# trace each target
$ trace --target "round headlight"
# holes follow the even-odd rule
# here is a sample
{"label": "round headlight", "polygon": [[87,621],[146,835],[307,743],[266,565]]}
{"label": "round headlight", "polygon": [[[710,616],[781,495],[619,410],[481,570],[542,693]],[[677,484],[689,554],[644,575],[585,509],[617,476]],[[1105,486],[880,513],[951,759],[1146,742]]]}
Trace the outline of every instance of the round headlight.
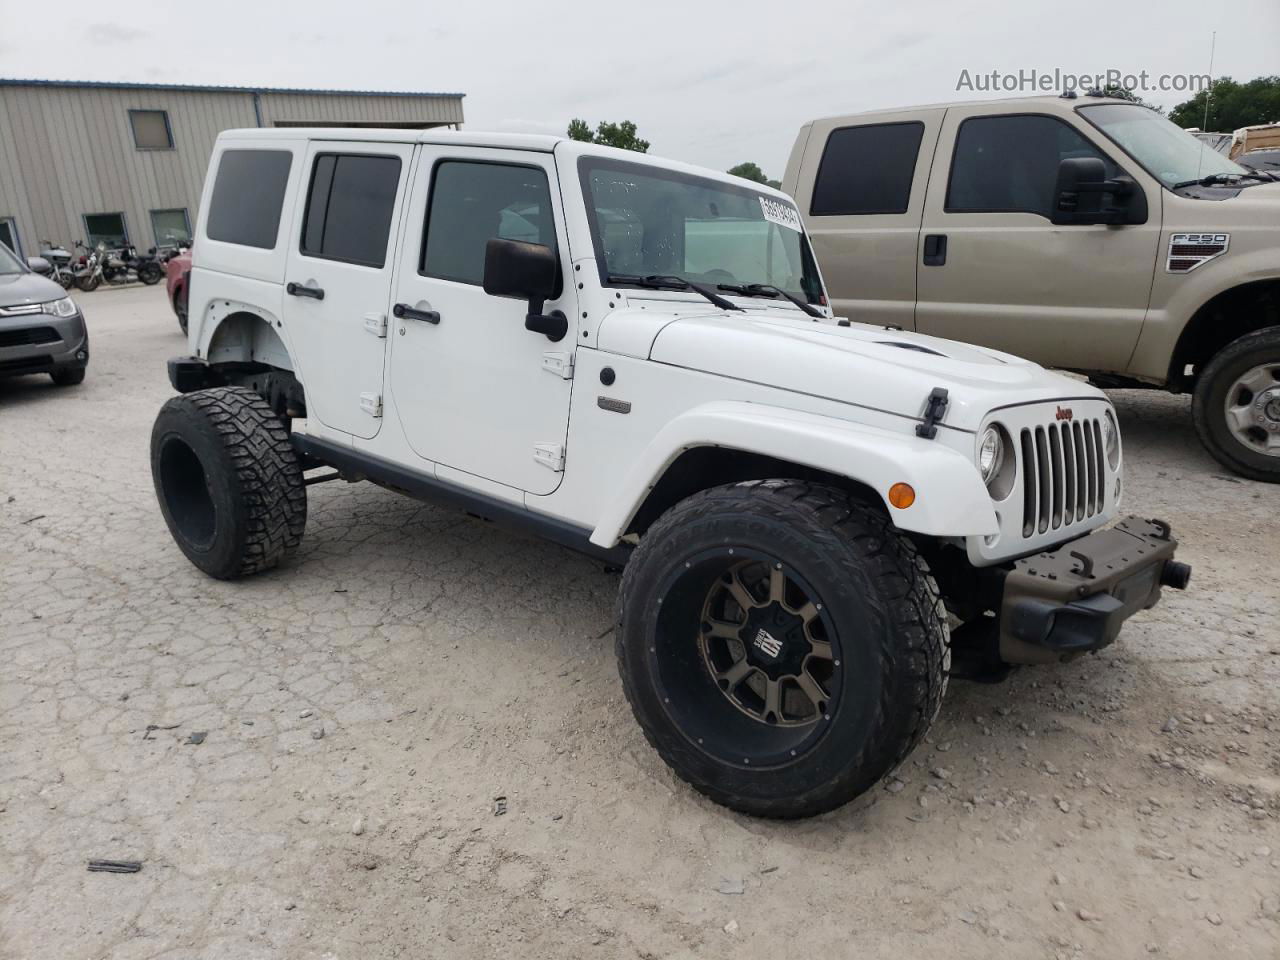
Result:
{"label": "round headlight", "polygon": [[989,484],[999,473],[1005,457],[1003,434],[996,426],[988,426],[981,437],[978,455],[978,463],[984,484]]}
{"label": "round headlight", "polygon": [[1106,411],[1103,421],[1103,432],[1104,446],[1109,466],[1114,470],[1118,467],[1120,458],[1120,440],[1118,426],[1111,411]]}

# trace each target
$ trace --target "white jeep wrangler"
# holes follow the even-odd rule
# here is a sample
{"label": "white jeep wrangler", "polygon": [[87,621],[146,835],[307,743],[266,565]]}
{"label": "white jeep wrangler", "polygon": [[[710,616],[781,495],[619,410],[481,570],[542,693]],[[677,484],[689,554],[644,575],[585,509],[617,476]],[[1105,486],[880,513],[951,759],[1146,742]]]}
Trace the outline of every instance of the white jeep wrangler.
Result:
{"label": "white jeep wrangler", "polygon": [[904,758],[937,714],[949,674],[1070,658],[1112,642],[1124,619],[1188,580],[1167,523],[1130,518],[1109,527],[1121,499],[1121,446],[1113,410],[1101,392],[1006,354],[832,317],[799,212],[784,194],[724,174],[557,138],[428,131],[293,129],[226,132],[217,140],[202,201],[190,280],[188,356],[169,362],[176,397],[162,407],[152,435],[152,468],[160,506],[177,545],[210,576],[228,579],[273,567],[301,541],[309,482],[359,478],[540,534],[624,568],[615,637],[624,689],[647,738],[680,776],[716,801],[755,815],[796,818],[834,808],[869,788]]}

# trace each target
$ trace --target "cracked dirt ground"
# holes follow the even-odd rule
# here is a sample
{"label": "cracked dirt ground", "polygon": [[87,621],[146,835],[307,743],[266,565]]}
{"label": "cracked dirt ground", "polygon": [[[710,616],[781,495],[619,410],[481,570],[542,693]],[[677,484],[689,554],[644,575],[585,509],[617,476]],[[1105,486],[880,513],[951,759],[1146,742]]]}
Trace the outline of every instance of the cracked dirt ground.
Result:
{"label": "cracked dirt ground", "polygon": [[[1280,489],[1229,477],[1199,449],[1181,397],[1115,393],[1126,441],[1128,509],[1170,519],[1194,570],[1191,590],[1130,622],[1115,648],[1073,664],[1021,671],[1001,687],[953,683],[934,733],[893,780],[845,810],[795,825],[754,821],[713,806],[672,777],[644,742],[620,693],[609,634],[617,577],[575,554],[363,484],[312,487],[306,539],[288,567],[239,583],[212,582],[188,564],[171,541],[154,501],[146,453],[153,414],[170,393],[163,361],[185,348],[160,289],[131,289],[85,295],[94,358],[84,387],[59,389],[42,377],[0,383],[0,950],[3,958],[216,958],[888,956],[1009,957],[1280,957],[1280,545],[1276,532]],[[143,860],[138,874],[87,873],[89,858]]]}

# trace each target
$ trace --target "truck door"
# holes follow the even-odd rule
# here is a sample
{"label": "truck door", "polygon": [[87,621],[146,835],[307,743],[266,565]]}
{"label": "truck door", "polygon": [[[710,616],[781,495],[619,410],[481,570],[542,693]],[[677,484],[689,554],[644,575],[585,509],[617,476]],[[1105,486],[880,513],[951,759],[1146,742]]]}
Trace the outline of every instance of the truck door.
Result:
{"label": "truck door", "polygon": [[[390,387],[403,430],[414,453],[437,464],[437,474],[467,485],[488,480],[532,494],[549,494],[559,485],[564,464],[577,310],[576,285],[564,274],[570,260],[554,157],[551,153],[426,145],[419,155],[394,294]],[[498,237],[548,245],[560,254],[560,292],[545,304],[544,313],[560,310],[569,318],[569,333],[557,343],[525,328],[528,302],[485,294],[482,284],[487,241]]]}
{"label": "truck door", "polygon": [[284,310],[310,415],[332,429],[363,438],[373,438],[381,423],[381,399],[392,266],[393,235],[408,184],[413,145],[398,143],[314,141],[309,146],[304,170],[306,189],[300,192],[286,268]]}
{"label": "truck door", "polygon": [[943,108],[860,118],[855,122],[831,120],[814,121],[793,193],[801,203],[812,243],[836,314],[861,322],[913,327],[916,292],[915,256],[930,166],[944,112]]}
{"label": "truck door", "polygon": [[[1123,371],[1136,343],[1148,305],[1160,233],[1161,208],[1159,187],[1131,162],[1115,163],[1118,150],[1095,143],[1084,128],[1049,114],[1001,113],[996,105],[947,109],[928,187],[920,243],[916,254],[918,298],[915,323],[920,332],[989,346],[1056,367],[1104,371]],[[1110,177],[1122,173],[1134,179],[1147,201],[1147,223],[1138,225],[1056,225],[1051,222],[1059,163],[1067,157],[1100,157]]]}

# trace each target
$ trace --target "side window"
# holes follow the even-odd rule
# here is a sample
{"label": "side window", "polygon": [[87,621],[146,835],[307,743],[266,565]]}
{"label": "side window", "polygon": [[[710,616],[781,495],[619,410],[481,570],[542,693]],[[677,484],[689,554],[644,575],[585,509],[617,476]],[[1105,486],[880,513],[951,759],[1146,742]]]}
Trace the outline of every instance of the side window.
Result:
{"label": "side window", "polygon": [[1104,160],[1108,178],[1119,172],[1112,162],[1071,126],[1054,117],[1030,115],[1012,115],[972,118],[963,121],[957,133],[945,208],[948,213],[971,212],[1026,212],[1050,218],[1054,208],[1056,181],[1060,161],[1067,158],[1094,157]]}
{"label": "side window", "polygon": [[384,267],[402,164],[398,157],[345,154],[318,154],[314,163],[302,230],[301,251],[303,255],[379,268]]}
{"label": "side window", "polygon": [[918,153],[924,130],[924,124],[919,121],[847,127],[834,130],[828,138],[817,172],[809,213],[815,216],[842,215],[899,214],[907,211]]}
{"label": "side window", "polygon": [[288,151],[258,150],[226,150],[221,156],[207,218],[205,233],[208,239],[271,250],[275,247],[284,197],[293,155]]}
{"label": "side window", "polygon": [[425,276],[477,285],[482,284],[486,244],[491,238],[513,239],[556,247],[555,223],[546,173],[538,167],[470,161],[442,161],[435,168],[425,227],[425,237],[418,271]]}

